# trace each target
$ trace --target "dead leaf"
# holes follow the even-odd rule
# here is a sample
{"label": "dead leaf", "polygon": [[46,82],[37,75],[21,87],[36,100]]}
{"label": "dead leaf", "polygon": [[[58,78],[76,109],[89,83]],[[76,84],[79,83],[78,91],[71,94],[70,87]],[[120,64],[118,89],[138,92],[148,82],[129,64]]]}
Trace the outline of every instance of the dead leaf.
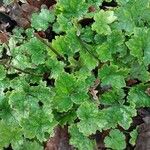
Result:
{"label": "dead leaf", "polygon": [[39,1],[35,0],[27,0],[28,3],[33,6],[39,8],[41,7],[41,5],[45,4],[48,8],[55,4],[56,4],[56,0],[37,0]]}
{"label": "dead leaf", "polygon": [[150,88],[147,88],[145,92],[145,93],[149,95],[147,96],[150,96]]}
{"label": "dead leaf", "polygon": [[54,137],[50,138],[47,142],[46,145],[45,150],[74,150],[74,149],[73,147],[69,145],[69,139],[68,128],[66,126],[63,128],[59,126],[55,129],[55,133]]}
{"label": "dead leaf", "polygon": [[34,12],[38,11],[39,9],[38,8],[33,6],[26,3],[27,4],[23,4],[21,5],[22,11],[26,12],[28,16],[32,14]]}
{"label": "dead leaf", "polygon": [[25,28],[31,27],[30,26],[30,21],[32,13],[38,11],[38,8],[34,7],[35,6],[31,6],[28,4],[22,4],[21,6],[17,3],[13,3],[10,7],[10,12],[9,14],[11,18],[17,22],[18,26]]}
{"label": "dead leaf", "polygon": [[1,12],[5,13],[6,11],[6,7],[2,6],[0,8],[0,12]]}
{"label": "dead leaf", "polygon": [[135,79],[129,79],[127,82],[127,86],[131,86],[139,82]]}
{"label": "dead leaf", "polygon": [[135,150],[150,150],[150,116],[145,117],[143,120],[146,122],[142,124],[138,127],[138,138],[137,138]]}
{"label": "dead leaf", "polygon": [[15,3],[13,3],[10,7],[10,11],[9,16],[14,20],[17,22],[18,26],[25,28],[29,27],[30,25],[30,21],[29,23],[28,18],[24,18],[23,13],[24,13],[20,5]]}
{"label": "dead leaf", "polygon": [[96,10],[97,9],[93,6],[90,6],[88,9],[89,12],[95,12]]}
{"label": "dead leaf", "polygon": [[89,92],[92,96],[94,100],[98,100],[98,95],[97,97],[98,90],[96,90],[97,86],[99,85],[100,81],[99,79],[96,79],[93,86],[90,87]]}
{"label": "dead leaf", "polygon": [[0,34],[0,43],[7,43],[9,38],[8,33],[4,32],[3,32],[1,33]]}

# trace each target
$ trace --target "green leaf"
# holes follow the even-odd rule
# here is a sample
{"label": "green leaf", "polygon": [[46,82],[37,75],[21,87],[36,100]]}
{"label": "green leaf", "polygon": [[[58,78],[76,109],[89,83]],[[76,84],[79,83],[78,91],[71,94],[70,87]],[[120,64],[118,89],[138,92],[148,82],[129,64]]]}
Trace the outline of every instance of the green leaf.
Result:
{"label": "green leaf", "polygon": [[139,63],[144,62],[145,65],[149,65],[150,63],[150,43],[149,45],[150,40],[149,35],[150,37],[150,30],[146,28],[135,28],[134,32],[134,36],[127,42],[126,43],[131,52],[131,56],[132,55],[137,58],[138,58]]}
{"label": "green leaf", "polygon": [[69,51],[73,53],[71,54],[74,54],[79,51],[83,51],[83,48],[81,44],[78,35],[77,37],[77,32],[75,28],[71,28],[71,29],[67,31],[66,37],[65,40],[71,51]]}
{"label": "green leaf", "polygon": [[119,5],[124,5],[130,1],[131,0],[116,0]]}
{"label": "green leaf", "polygon": [[[117,28],[123,30],[127,31],[128,34],[132,34],[135,27],[139,27],[144,26],[146,25],[143,23],[147,22],[147,18],[145,18],[145,13],[148,14],[149,12],[149,0],[142,0],[136,1],[138,0],[133,0],[127,1],[129,0],[121,1],[123,0],[118,0],[119,2],[123,4],[124,2],[124,5],[123,5],[117,9],[116,9],[115,13],[118,19],[118,22],[116,24]],[[138,8],[138,12],[137,10]]]}
{"label": "green leaf", "polygon": [[72,108],[73,106],[73,102],[71,100],[70,96],[66,94],[60,93],[61,95],[56,96],[58,95],[55,96],[53,101],[53,105],[57,110],[59,112],[66,112]]}
{"label": "green leaf", "polygon": [[43,64],[46,56],[47,51],[46,53],[46,45],[41,42],[36,38],[31,38],[30,41],[25,44],[24,47],[31,57],[33,63],[37,65],[39,64]]}
{"label": "green leaf", "polygon": [[85,0],[71,0],[73,1],[67,0],[58,0],[57,4],[56,5],[56,9],[59,13],[63,13],[65,17],[66,16],[67,18],[76,17],[80,17],[85,14],[88,10],[87,7],[87,3],[86,5]]}
{"label": "green leaf", "polygon": [[129,143],[130,141],[130,144],[134,146],[136,143],[137,138],[138,134],[137,129],[134,129],[134,130],[130,132],[130,138],[131,136]]}
{"label": "green leaf", "polygon": [[133,105],[129,106],[118,105],[114,106],[113,106],[102,110],[101,113],[103,116],[103,120],[104,118],[107,123],[103,128],[104,129],[115,128],[119,125],[118,124],[124,128],[124,129],[128,129],[130,126],[132,122],[132,117],[136,116],[137,115],[136,110],[134,105],[132,106]]}
{"label": "green leaf", "polygon": [[4,79],[6,75],[6,71],[4,67],[5,66],[0,65],[0,81]]}
{"label": "green leaf", "polygon": [[16,90],[20,90],[24,89],[26,92],[29,88],[29,84],[26,80],[24,76],[20,76],[16,77],[10,81],[10,87]]}
{"label": "green leaf", "polygon": [[60,76],[59,77],[56,81],[56,85],[55,83],[56,87],[55,88],[56,94],[53,101],[54,107],[58,109],[58,111],[62,112],[64,111],[68,111],[73,106],[73,102],[71,101],[71,97],[70,97],[72,92],[73,92],[74,89],[75,79],[73,76],[66,73],[65,73]]}
{"label": "green leaf", "polygon": [[72,109],[71,110],[64,114],[63,112],[63,114],[57,113],[59,114],[56,113],[55,117],[58,122],[59,120],[59,124],[62,126],[70,124],[70,126],[73,122],[74,124],[74,122],[77,118],[76,111]]}
{"label": "green leaf", "polygon": [[87,137],[85,136],[80,132],[79,131],[76,125],[71,125],[69,128],[69,132],[71,136],[70,140],[70,144],[76,147],[77,148],[79,149],[77,150],[85,150],[83,149],[87,150],[91,150],[95,148],[94,147],[95,143]]}
{"label": "green leaf", "polygon": [[121,31],[115,30],[113,30],[111,34],[107,36],[107,42],[109,46],[109,50],[110,50],[112,54],[116,54],[118,52],[122,52],[124,50],[123,47],[125,39],[124,35]]}
{"label": "green leaf", "polygon": [[141,84],[139,85],[138,85],[134,87],[132,87],[129,93],[128,100],[130,103],[135,103],[137,108],[142,107],[149,107],[150,105],[150,98],[148,94],[147,95],[146,91],[148,87],[148,85],[145,85]]}
{"label": "green leaf", "polygon": [[96,31],[98,34],[102,34],[106,35],[111,34],[111,29],[109,25],[114,22],[117,18],[114,14],[114,12],[112,11],[107,11],[101,10],[101,11],[95,14],[94,17],[95,22],[94,22],[92,26],[92,30]]}
{"label": "green leaf", "polygon": [[88,100],[88,94],[87,96],[88,89],[86,81],[78,80],[76,80],[74,76],[66,73],[61,74],[63,75],[58,76],[60,77],[56,80],[56,84],[55,91],[56,95],[54,96],[53,103],[54,107],[60,112],[66,112],[72,108],[73,104],[73,103],[78,104],[84,103],[83,102]]}
{"label": "green leaf", "polygon": [[16,118],[14,117],[14,113],[10,106],[8,102],[8,96],[3,95],[1,94],[0,102],[0,106],[1,110],[0,111],[0,119],[4,120],[5,122],[13,124],[11,123],[16,122]]}
{"label": "green leaf", "polygon": [[33,104],[35,105],[36,105],[35,101],[34,104],[33,101],[31,106],[31,102],[30,104],[26,97],[26,93],[23,91],[15,91],[11,93],[9,97],[9,103],[12,109],[13,109],[21,113],[23,113],[24,116],[28,111],[29,107],[32,106],[33,108]]}
{"label": "green leaf", "polygon": [[31,112],[30,111],[29,117],[25,118],[22,119],[21,124],[22,127],[24,132],[24,136],[27,138],[32,139],[36,137],[38,140],[42,142],[42,141],[46,140],[45,136],[45,132],[46,133],[52,134],[53,132],[54,127],[57,125],[57,122],[53,120],[53,115],[51,110],[47,110],[47,111],[43,109],[37,111]]}
{"label": "green leaf", "polygon": [[41,85],[28,87],[28,89],[24,90],[21,87],[11,92],[9,96],[9,103],[10,107],[19,115],[16,116],[19,120],[23,118],[21,117],[26,117],[28,116],[30,111],[34,111],[40,109],[39,103],[42,103],[44,106],[51,107],[51,103],[53,96],[53,94],[50,89],[45,86],[44,83],[39,84]]}
{"label": "green leaf", "polygon": [[65,36],[55,36],[55,40],[52,40],[52,45],[59,53],[63,54],[67,54],[68,56],[72,56],[73,54],[72,50],[69,48],[68,43],[67,43],[65,38],[67,37]]}
{"label": "green leaf", "polygon": [[30,149],[35,150],[43,150],[44,149],[43,146],[41,146],[38,142],[34,141],[30,141],[24,140],[22,144],[18,145],[13,145],[13,149],[16,150],[32,150]]}
{"label": "green leaf", "polygon": [[79,129],[79,131],[85,135],[86,136],[88,136],[95,133],[97,129],[101,131],[101,129],[105,127],[106,123],[106,121],[102,118],[101,117],[101,116],[98,111],[98,109],[96,105],[96,104],[88,102],[86,102],[81,105],[80,106],[77,111],[77,115],[80,120],[80,121],[77,125]]}
{"label": "green leaf", "polygon": [[12,124],[14,123],[9,124],[5,122],[2,120],[0,122],[0,138],[1,136],[0,141],[0,149],[8,147],[10,143],[12,144],[17,143],[23,138],[21,138],[22,136],[22,132],[20,127],[18,126],[16,125],[18,124]]}
{"label": "green leaf", "polygon": [[48,59],[45,63],[47,67],[51,72],[51,78],[53,78],[57,79],[64,71],[64,64],[61,62],[59,61],[58,63],[57,59]]}
{"label": "green leaf", "polygon": [[123,53],[124,51],[124,37],[122,33],[122,32],[117,31],[113,30],[111,34],[107,36],[107,41],[103,42],[100,46],[100,43],[96,48],[96,50],[98,54],[99,59],[103,62],[111,61],[113,60],[112,55],[113,54],[119,53]]}
{"label": "green leaf", "polygon": [[26,94],[28,94],[32,97],[34,97],[39,103],[39,101],[43,103],[43,105],[47,106],[51,106],[51,104],[54,94],[52,90],[48,87],[47,88],[46,83],[41,81],[39,85],[38,86],[34,86],[30,87],[29,92],[31,92]]}
{"label": "green leaf", "polygon": [[38,15],[38,13],[33,13],[32,15],[31,22],[31,26],[37,30],[39,31],[42,30],[46,30],[48,28],[49,24],[53,22],[55,18],[54,14],[51,12],[50,11],[50,10],[45,9],[41,9],[41,11]]}
{"label": "green leaf", "polygon": [[144,66],[144,64],[140,64],[136,62],[131,65],[130,76],[132,79],[138,79],[143,82],[148,82],[150,79],[150,73],[148,71],[148,67]]}
{"label": "green leaf", "polygon": [[123,89],[113,89],[111,90],[110,90],[101,95],[100,99],[100,103],[106,105],[123,104],[124,100],[123,98],[125,97],[125,93],[124,93]]}
{"label": "green leaf", "polygon": [[69,29],[73,27],[71,26],[73,26],[71,21],[61,13],[62,14],[57,15],[57,22],[55,22],[53,26],[53,30],[57,33],[59,33],[63,31],[66,32],[67,30],[71,30]]}
{"label": "green leaf", "polygon": [[86,28],[82,28],[80,35],[81,34],[80,36],[81,40],[82,40],[89,43],[89,42],[93,42],[94,38],[94,33],[90,27],[84,27]]}
{"label": "green leaf", "polygon": [[[90,53],[85,51],[86,50],[82,50],[80,53],[81,55],[80,60],[82,65],[85,66],[90,70],[94,69],[97,65],[98,67],[98,60],[93,57]],[[93,48],[89,49],[90,50]]]}
{"label": "green leaf", "polygon": [[112,57],[111,52],[107,43],[103,43],[103,44],[97,47],[96,50],[96,51],[98,54],[99,59],[103,62],[112,61]]}
{"label": "green leaf", "polygon": [[31,38],[30,40],[17,47],[16,45],[16,47],[12,49],[12,56],[13,54],[12,64],[19,68],[21,68],[23,70],[27,68],[34,68],[34,69],[38,66],[36,65],[42,64],[44,63],[46,58],[47,52],[47,46],[40,41],[36,38]]}
{"label": "green leaf", "polygon": [[25,32],[28,38],[30,38],[34,37],[34,29],[33,28],[29,28],[25,30]]}
{"label": "green leaf", "polygon": [[87,0],[87,1],[90,7],[92,5],[99,7],[102,3],[103,0]]}
{"label": "green leaf", "polygon": [[117,129],[113,129],[115,130],[111,130],[109,134],[109,136],[107,136],[104,140],[105,146],[108,148],[110,148],[114,150],[121,150],[125,149],[126,145],[125,139],[125,135]]}
{"label": "green leaf", "polygon": [[102,82],[102,85],[111,85],[112,87],[121,88],[126,86],[125,79],[126,75],[127,77],[128,71],[127,69],[118,69],[118,66],[114,65],[109,65],[111,66],[105,65],[104,65],[99,72],[99,76]]}

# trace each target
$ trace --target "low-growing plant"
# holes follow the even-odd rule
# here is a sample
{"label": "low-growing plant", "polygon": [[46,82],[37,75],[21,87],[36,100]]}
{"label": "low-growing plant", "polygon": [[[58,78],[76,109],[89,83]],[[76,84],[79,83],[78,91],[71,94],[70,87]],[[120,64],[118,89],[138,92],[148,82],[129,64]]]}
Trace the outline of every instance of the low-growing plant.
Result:
{"label": "low-growing plant", "polygon": [[[106,130],[110,131],[104,141],[106,147],[116,150],[120,150],[126,148],[125,135],[122,131],[129,129],[131,125],[133,117],[137,115],[137,109],[141,107],[150,107],[150,44],[150,9],[149,0],[115,0],[116,7],[101,7],[104,0],[58,0],[53,10],[43,9],[37,13],[32,13],[31,23],[31,27],[27,29],[15,28],[10,38],[8,44],[2,44],[0,48],[0,111],[0,149],[10,146],[15,150],[39,150],[43,149],[43,142],[54,135],[54,130],[57,125],[67,125],[70,136],[70,143],[76,148],[80,150],[93,150],[96,142],[89,137],[99,131],[101,132]],[[40,32],[45,30],[50,27],[53,31],[49,34],[53,34],[49,41],[40,36]]]}

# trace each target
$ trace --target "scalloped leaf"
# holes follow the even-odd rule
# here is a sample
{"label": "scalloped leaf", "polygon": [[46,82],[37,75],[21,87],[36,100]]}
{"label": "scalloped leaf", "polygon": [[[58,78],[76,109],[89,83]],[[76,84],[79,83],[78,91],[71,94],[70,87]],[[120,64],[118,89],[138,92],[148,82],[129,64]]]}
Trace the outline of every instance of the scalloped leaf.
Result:
{"label": "scalloped leaf", "polygon": [[70,144],[76,147],[77,148],[79,149],[77,150],[84,150],[82,149],[90,150],[94,149],[95,145],[94,141],[90,140],[89,138],[85,136],[80,132],[79,131],[76,125],[71,125],[69,128],[69,132],[71,136],[70,140]]}
{"label": "scalloped leaf", "polygon": [[125,149],[126,145],[125,140],[125,135],[117,129],[113,129],[115,130],[111,130],[109,134],[109,136],[105,137],[104,142],[106,147],[109,148],[113,149],[114,150],[121,150]]}
{"label": "scalloped leaf", "polygon": [[96,31],[98,34],[102,34],[107,35],[111,34],[111,29],[109,25],[114,22],[117,18],[116,16],[115,16],[113,11],[108,11],[100,10],[99,12],[94,15],[94,19],[95,21],[92,26],[92,30]]}

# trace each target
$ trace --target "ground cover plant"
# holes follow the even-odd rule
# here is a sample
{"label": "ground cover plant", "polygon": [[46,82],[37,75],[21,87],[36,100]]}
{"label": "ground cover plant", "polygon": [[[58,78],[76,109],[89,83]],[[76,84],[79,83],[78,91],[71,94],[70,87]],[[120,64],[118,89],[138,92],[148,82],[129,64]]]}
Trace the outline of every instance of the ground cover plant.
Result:
{"label": "ground cover plant", "polygon": [[[27,19],[30,24],[28,27],[22,27],[16,26],[11,32],[8,42],[3,42],[0,46],[0,145],[0,149],[27,150],[43,150],[47,140],[55,135],[55,130],[58,126],[62,128],[66,128],[69,139],[70,149],[85,150],[103,149],[122,150],[129,147],[133,150],[137,137],[137,125],[134,121],[139,114],[139,110],[143,110],[150,114],[149,108],[150,104],[150,0],[118,0],[114,1],[108,0],[57,0],[49,7],[43,6],[32,13],[31,17]],[[102,143],[98,146],[97,139],[97,135],[102,135],[101,139]],[[12,5],[20,7],[26,2],[23,1]],[[3,1],[5,6],[12,2],[10,1]]]}

